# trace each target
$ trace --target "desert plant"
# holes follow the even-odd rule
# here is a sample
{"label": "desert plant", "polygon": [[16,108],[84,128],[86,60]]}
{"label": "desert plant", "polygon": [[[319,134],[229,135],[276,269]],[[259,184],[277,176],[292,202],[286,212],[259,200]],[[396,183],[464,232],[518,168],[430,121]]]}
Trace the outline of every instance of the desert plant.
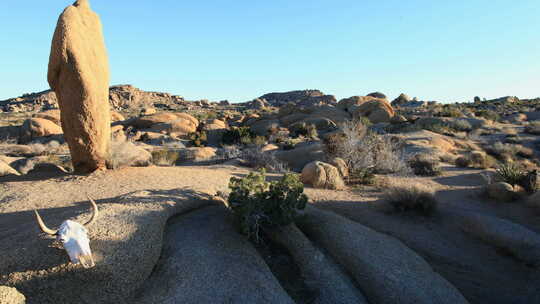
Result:
{"label": "desert plant", "polygon": [[303,184],[299,179],[298,175],[294,174],[285,174],[280,181],[267,182],[264,169],[259,172],[253,172],[244,178],[231,178],[229,185],[231,192],[228,198],[228,206],[234,214],[242,232],[252,240],[258,243],[262,240],[262,233],[266,230],[288,225],[295,222],[299,215],[299,211],[304,209],[307,203],[307,198],[303,191]]}
{"label": "desert plant", "polygon": [[515,146],[511,144],[503,144],[502,142],[498,141],[493,144],[493,145],[485,147],[485,149],[487,153],[492,155],[498,159],[502,161],[505,161],[512,160],[516,157],[517,150]]}
{"label": "desert plant", "polygon": [[422,154],[417,154],[410,158],[408,161],[409,166],[413,169],[414,174],[422,176],[437,176],[443,173],[442,172],[438,159],[436,159],[430,155],[425,153],[420,153]]}
{"label": "desert plant", "polygon": [[492,110],[480,110],[475,113],[475,116],[484,118],[488,120],[495,121],[499,121],[500,119],[500,115],[496,112]]}
{"label": "desert plant", "polygon": [[458,167],[464,168],[468,168],[472,163],[471,159],[467,156],[461,156],[457,158],[456,157],[455,164]]}
{"label": "desert plant", "polygon": [[279,173],[283,173],[290,172],[286,164],[280,161],[275,157],[274,153],[270,151],[264,152],[259,148],[251,148],[243,151],[241,156],[247,163],[249,167],[257,169],[265,169],[271,172]]}
{"label": "desert plant", "polygon": [[352,171],[359,171],[370,169],[377,173],[394,173],[406,175],[412,171],[405,161],[405,157],[401,143],[395,137],[381,136],[368,130],[368,128],[359,121],[348,121],[341,125],[341,132],[325,139],[325,145],[326,153],[331,157],[338,157],[344,159],[348,167]]}
{"label": "desert plant", "polygon": [[446,117],[462,117],[463,115],[462,111],[458,108],[454,106],[450,105],[444,105],[440,112],[439,111],[437,116]]}
{"label": "desert plant", "polygon": [[180,153],[177,151],[166,149],[159,149],[161,150],[156,150],[152,151],[152,163],[158,166],[174,166],[180,157]]}
{"label": "desert plant", "polygon": [[513,163],[508,163],[502,164],[496,169],[496,176],[497,180],[505,182],[513,186],[518,185],[524,180],[527,175],[527,172],[523,171],[517,164]]}
{"label": "desert plant", "polygon": [[473,130],[473,127],[471,123],[465,119],[457,119],[449,124],[449,127],[454,130],[460,132],[469,132]]}
{"label": "desert plant", "polygon": [[226,131],[223,135],[222,139],[222,143],[226,145],[237,145],[241,144],[245,145],[247,144],[251,144],[256,135],[252,133],[249,127],[234,127],[231,129]]}
{"label": "desert plant", "polygon": [[540,120],[536,120],[538,121],[533,121],[529,123],[529,125],[525,127],[525,132],[529,134],[538,135],[540,135]]}
{"label": "desert plant", "polygon": [[207,133],[204,131],[197,131],[199,132],[194,132],[189,134],[189,138],[191,142],[192,145],[196,147],[202,147],[206,146],[207,142]]}
{"label": "desert plant", "polygon": [[133,142],[125,140],[112,140],[111,147],[108,160],[107,161],[107,166],[112,169],[118,169],[123,167],[132,166],[148,166],[150,163],[150,156],[148,152],[136,146]]}
{"label": "desert plant", "polygon": [[304,122],[297,124],[291,126],[291,132],[294,136],[298,137],[299,136],[303,136],[307,138],[317,138],[318,134],[316,126],[312,124],[307,124]]}
{"label": "desert plant", "polygon": [[402,184],[392,186],[384,192],[384,198],[395,210],[400,212],[413,211],[427,216],[433,214],[437,208],[438,202],[435,197],[434,192],[424,185],[417,183],[404,183]]}
{"label": "desert plant", "polygon": [[350,171],[348,176],[345,179],[346,183],[350,185],[372,185],[375,183],[376,177],[374,173],[372,168],[367,168],[363,169],[357,169]]}

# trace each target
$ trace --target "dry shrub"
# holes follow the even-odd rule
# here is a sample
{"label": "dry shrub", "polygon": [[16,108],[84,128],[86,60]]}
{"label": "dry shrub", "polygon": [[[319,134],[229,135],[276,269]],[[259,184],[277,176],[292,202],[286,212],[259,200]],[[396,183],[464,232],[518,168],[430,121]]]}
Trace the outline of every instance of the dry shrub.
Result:
{"label": "dry shrub", "polygon": [[538,121],[533,121],[529,123],[529,125],[525,127],[525,132],[529,134],[538,135],[540,135],[540,120],[536,120]]}
{"label": "dry shrub", "polygon": [[362,172],[366,170],[370,170],[375,173],[394,173],[402,175],[407,175],[411,174],[411,169],[407,164],[402,142],[395,137],[381,136],[369,131],[367,127],[359,121],[348,121],[341,125],[341,132],[325,140],[326,151],[329,157],[338,157],[344,159],[351,172]]}
{"label": "dry shrub", "polygon": [[422,176],[437,176],[443,173],[439,163],[439,160],[435,158],[431,155],[426,153],[421,153],[417,154],[410,158],[408,162],[414,173],[414,174]]}
{"label": "dry shrub", "polygon": [[242,158],[246,161],[249,167],[257,169],[264,169],[269,172],[280,173],[286,173],[290,171],[286,164],[282,162],[276,158],[274,152],[269,151],[264,153],[260,148],[256,148],[246,149],[242,154]]}
{"label": "dry shrub", "polygon": [[150,165],[151,161],[151,157],[150,153],[145,150],[141,148],[136,146],[133,142],[124,140],[113,140],[111,143],[111,148],[108,161],[107,159],[107,166],[112,169],[117,169],[125,167],[134,166],[146,166]]}
{"label": "dry shrub", "polygon": [[502,161],[510,161],[514,160],[517,152],[517,150],[515,146],[511,144],[503,144],[502,142],[498,141],[492,145],[485,148],[486,152],[491,155]]}
{"label": "dry shrub", "polygon": [[469,167],[479,169],[485,169],[494,168],[497,164],[497,160],[491,156],[483,152],[479,151],[473,151],[466,155],[458,157],[455,161],[455,165],[458,167],[467,168]]}
{"label": "dry shrub", "polygon": [[425,185],[418,183],[413,183],[403,181],[405,182],[400,182],[389,187],[384,193],[384,198],[396,211],[401,212],[412,211],[427,216],[433,214],[436,210],[438,203],[433,191]]}
{"label": "dry shrub", "polygon": [[174,166],[179,159],[181,154],[177,151],[168,149],[159,149],[161,150],[156,150],[152,151],[152,163],[158,166]]}

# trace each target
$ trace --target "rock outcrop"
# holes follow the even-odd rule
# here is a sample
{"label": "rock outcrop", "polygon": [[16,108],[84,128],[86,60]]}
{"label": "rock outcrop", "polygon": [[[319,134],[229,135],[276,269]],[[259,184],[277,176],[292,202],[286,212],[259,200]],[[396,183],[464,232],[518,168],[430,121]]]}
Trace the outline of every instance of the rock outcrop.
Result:
{"label": "rock outcrop", "polygon": [[48,76],[48,81],[57,96],[61,112],[62,127],[64,131],[64,136],[70,148],[74,168],[76,172],[87,173],[106,168],[106,161],[109,153],[111,136],[110,123],[111,119],[108,100],[109,90],[109,68],[102,28],[98,15],[91,10],[88,0],[79,0],[72,5],[66,8],[60,17],[53,38],[49,63]]}
{"label": "rock outcrop", "polygon": [[353,117],[366,117],[374,124],[383,122],[387,123],[392,119],[395,113],[392,107],[386,99],[377,98],[369,96],[355,96],[340,100],[337,106],[353,115]]}
{"label": "rock outcrop", "polygon": [[32,118],[26,120],[23,124],[21,130],[20,142],[25,143],[30,141],[35,138],[53,136],[62,134],[63,132],[61,127],[50,120],[42,118]]}
{"label": "rock outcrop", "polygon": [[17,289],[15,288],[4,286],[0,286],[0,303],[11,304],[24,304],[26,303],[26,299],[24,295],[17,291]]}
{"label": "rock outcrop", "polygon": [[320,161],[316,161],[308,164],[302,169],[301,179],[303,183],[309,184],[316,188],[340,190],[346,187],[341,177],[340,171],[335,167],[329,164]]}
{"label": "rock outcrop", "polygon": [[330,104],[335,104],[336,100],[334,96],[330,95],[326,95],[322,92],[318,90],[299,90],[297,91],[293,91],[281,93],[271,93],[263,95],[258,99],[264,99],[272,106],[278,107],[290,103],[292,103],[298,106],[308,106]]}

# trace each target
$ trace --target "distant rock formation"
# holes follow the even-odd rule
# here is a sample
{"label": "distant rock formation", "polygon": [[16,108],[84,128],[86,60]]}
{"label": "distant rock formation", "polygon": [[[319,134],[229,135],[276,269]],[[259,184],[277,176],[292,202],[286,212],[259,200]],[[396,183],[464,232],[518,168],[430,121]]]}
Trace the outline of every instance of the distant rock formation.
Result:
{"label": "distant rock formation", "polygon": [[293,91],[282,93],[271,93],[263,95],[258,99],[263,99],[267,101],[271,106],[278,107],[289,103],[293,103],[299,106],[308,106],[319,105],[336,104],[337,102],[336,98],[332,95],[326,95],[322,92],[318,90],[301,90],[297,91]]}
{"label": "distant rock formation", "polygon": [[105,169],[110,150],[111,132],[110,126],[111,122],[110,107],[108,103],[109,89],[109,67],[101,23],[98,15],[91,10],[88,0],[78,0],[72,5],[67,7],[60,17],[53,37],[48,72],[48,82],[56,94],[61,112],[61,120],[65,138],[69,146],[75,171],[81,173],[90,173],[96,170]]}
{"label": "distant rock formation", "polygon": [[[152,108],[156,107],[161,108],[167,107],[174,104],[182,104],[186,102],[182,96],[172,95],[168,93],[156,92],[149,92],[141,90],[131,85],[116,85],[109,88],[109,102],[112,110],[118,111],[135,109]],[[20,97],[0,101],[0,111],[7,112],[39,112],[58,108],[58,101],[55,92],[49,90],[36,93],[26,94]]]}

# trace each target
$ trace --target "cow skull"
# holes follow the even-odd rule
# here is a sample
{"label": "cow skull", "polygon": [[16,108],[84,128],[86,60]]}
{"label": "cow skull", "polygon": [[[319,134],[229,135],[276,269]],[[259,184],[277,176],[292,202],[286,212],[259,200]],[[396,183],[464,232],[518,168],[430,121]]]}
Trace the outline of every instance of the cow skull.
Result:
{"label": "cow skull", "polygon": [[98,208],[94,200],[89,198],[93,208],[93,213],[91,219],[86,223],[82,225],[76,222],[69,220],[64,221],[61,225],[58,230],[51,229],[46,226],[38,212],[35,210],[37,222],[40,228],[44,233],[55,236],[58,241],[62,242],[64,248],[68,254],[72,263],[77,264],[81,263],[84,268],[90,268],[95,266],[90,247],[86,227],[90,225],[96,221],[98,216]]}

